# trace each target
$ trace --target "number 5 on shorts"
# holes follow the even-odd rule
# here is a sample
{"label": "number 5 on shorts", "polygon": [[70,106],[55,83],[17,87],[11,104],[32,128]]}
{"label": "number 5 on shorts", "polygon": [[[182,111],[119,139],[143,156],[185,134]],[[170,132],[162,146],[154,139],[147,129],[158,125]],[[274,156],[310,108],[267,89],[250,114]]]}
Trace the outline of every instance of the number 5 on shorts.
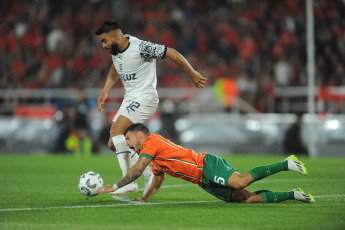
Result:
{"label": "number 5 on shorts", "polygon": [[224,178],[215,176],[214,178],[214,182],[222,185],[225,185],[225,179]]}

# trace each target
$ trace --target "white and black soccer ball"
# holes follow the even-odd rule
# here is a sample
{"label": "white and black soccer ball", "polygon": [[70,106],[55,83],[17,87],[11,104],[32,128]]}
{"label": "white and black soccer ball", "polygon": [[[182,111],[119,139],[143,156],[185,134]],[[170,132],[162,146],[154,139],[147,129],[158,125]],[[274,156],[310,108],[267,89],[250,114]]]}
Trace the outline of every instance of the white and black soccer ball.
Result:
{"label": "white and black soccer ball", "polygon": [[80,177],[78,185],[81,192],[82,193],[87,196],[96,196],[97,194],[96,192],[98,188],[102,187],[103,185],[103,180],[101,176],[97,173],[92,171],[88,171],[90,172],[85,173]]}

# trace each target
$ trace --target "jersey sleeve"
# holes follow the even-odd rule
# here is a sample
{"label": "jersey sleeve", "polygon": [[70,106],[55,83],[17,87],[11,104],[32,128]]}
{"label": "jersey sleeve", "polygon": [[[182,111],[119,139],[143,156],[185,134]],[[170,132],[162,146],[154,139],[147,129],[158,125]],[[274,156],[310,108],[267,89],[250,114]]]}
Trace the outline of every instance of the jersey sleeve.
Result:
{"label": "jersey sleeve", "polygon": [[157,44],[151,42],[145,41],[141,41],[139,45],[139,49],[141,58],[146,59],[159,59],[157,58],[163,59],[165,56],[168,48],[163,45]]}

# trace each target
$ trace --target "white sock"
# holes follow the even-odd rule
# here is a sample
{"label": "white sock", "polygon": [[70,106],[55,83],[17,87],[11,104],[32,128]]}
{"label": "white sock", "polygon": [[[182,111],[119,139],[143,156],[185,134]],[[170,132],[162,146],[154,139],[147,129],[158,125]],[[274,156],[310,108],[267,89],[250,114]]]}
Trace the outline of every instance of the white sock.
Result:
{"label": "white sock", "polygon": [[[130,148],[131,152],[131,164],[132,166],[138,161],[139,157],[139,155],[132,150]],[[150,177],[152,174],[152,168],[148,166],[147,166],[144,171],[143,174],[145,178],[148,177]]]}
{"label": "white sock", "polygon": [[125,137],[123,135],[113,136],[112,139],[113,143],[116,149],[116,153],[120,167],[124,176],[130,168],[131,167],[130,163],[131,163],[130,157],[131,153],[131,149],[127,146],[126,145]]}

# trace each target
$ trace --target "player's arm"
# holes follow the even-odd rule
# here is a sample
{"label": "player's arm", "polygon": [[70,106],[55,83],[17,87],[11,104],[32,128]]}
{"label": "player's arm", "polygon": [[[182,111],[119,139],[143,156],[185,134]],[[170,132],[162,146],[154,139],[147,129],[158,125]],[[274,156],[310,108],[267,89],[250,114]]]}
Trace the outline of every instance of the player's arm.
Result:
{"label": "player's arm", "polygon": [[133,201],[146,201],[150,199],[159,189],[163,183],[165,179],[165,174],[163,171],[162,173],[158,175],[154,175],[154,177],[151,184],[150,188],[147,191],[144,197],[140,198],[133,199]]}
{"label": "player's arm", "polygon": [[149,163],[150,162],[150,158],[143,156],[139,158],[137,162],[126,174],[120,181],[113,185],[109,185],[99,188],[97,191],[98,194],[101,194],[105,192],[113,192],[122,187],[136,180],[143,172]]}
{"label": "player's arm", "polygon": [[193,69],[193,68],[190,64],[179,52],[172,48],[167,48],[167,51],[165,57],[168,57],[178,65],[183,68],[186,73],[190,76],[194,84],[197,88],[204,88],[204,84],[206,84],[206,82],[207,78],[201,76],[201,74]]}
{"label": "player's arm", "polygon": [[98,98],[97,103],[98,109],[99,111],[103,111],[103,109],[102,107],[105,102],[106,98],[107,100],[107,95],[109,91],[116,82],[118,81],[119,77],[119,76],[116,70],[115,69],[114,65],[112,64],[109,72],[107,78],[105,85],[99,97]]}

